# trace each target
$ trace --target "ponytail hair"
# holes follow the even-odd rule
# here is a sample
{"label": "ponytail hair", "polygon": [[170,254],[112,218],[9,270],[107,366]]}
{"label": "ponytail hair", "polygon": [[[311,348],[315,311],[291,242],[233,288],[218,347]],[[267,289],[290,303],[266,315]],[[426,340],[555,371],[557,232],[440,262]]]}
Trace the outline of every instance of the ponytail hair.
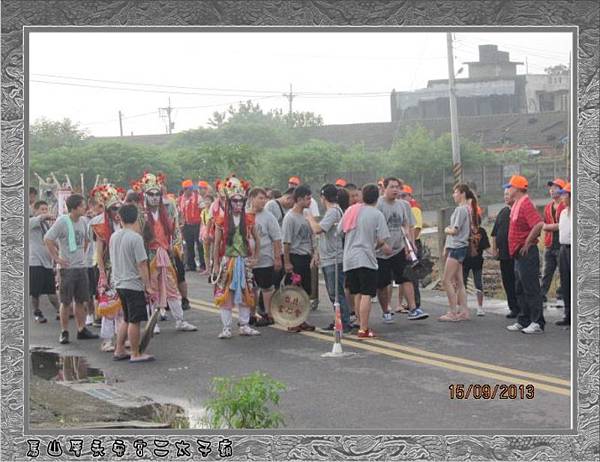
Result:
{"label": "ponytail hair", "polygon": [[478,213],[479,207],[477,198],[475,194],[468,185],[463,183],[458,183],[454,188],[455,192],[457,190],[462,193],[464,193],[467,200],[470,200],[471,216],[471,222],[473,226],[478,228],[480,224],[479,214]]}

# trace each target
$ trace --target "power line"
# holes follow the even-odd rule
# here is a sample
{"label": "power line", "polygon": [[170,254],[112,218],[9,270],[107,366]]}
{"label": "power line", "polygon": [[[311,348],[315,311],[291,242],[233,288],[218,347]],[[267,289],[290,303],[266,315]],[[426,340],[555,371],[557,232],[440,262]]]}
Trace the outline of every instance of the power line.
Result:
{"label": "power line", "polygon": [[[505,48],[513,49],[509,51],[519,51],[529,56],[537,56],[537,57],[550,60],[551,59],[564,59],[566,56],[559,52],[554,52],[536,49],[520,45],[514,45],[502,43],[494,41],[494,43]],[[479,45],[482,45],[482,43],[469,40],[458,40],[459,47],[467,47],[472,48],[478,50]]]}
{"label": "power line", "polygon": [[[225,106],[230,106],[240,102],[239,98],[238,100],[234,101],[230,101],[225,103],[221,103],[205,105],[195,106],[183,106],[171,107],[172,110],[183,110],[196,109],[215,108]],[[100,125],[104,124],[113,123],[119,119],[111,119],[107,120],[92,122],[82,123],[78,124],[83,127],[93,125]],[[156,115],[156,110],[153,111],[141,113],[130,116],[123,116],[122,119],[127,120],[140,117],[152,115]],[[280,95],[272,95],[255,98],[256,101],[277,97]]]}
{"label": "power line", "polygon": [[[279,90],[262,90],[240,89],[209,88],[184,86],[164,84],[157,84],[127,81],[111,80],[64,76],[55,74],[32,74],[32,76],[39,76],[64,79],[127,85],[135,85],[148,86],[160,88],[169,88],[193,90],[207,91],[236,92],[277,95],[281,94]],[[376,92],[371,91],[347,92],[321,92],[307,91],[305,92],[298,92],[298,94],[311,95],[340,95],[375,94],[389,94],[389,92],[380,91]],[[85,84],[73,82],[59,82],[43,80],[30,80],[34,82],[63,85],[84,86],[92,88],[119,89],[124,89],[120,87],[95,85]],[[211,94],[201,94],[204,96],[253,96],[255,95],[216,94]],[[131,91],[160,92],[156,90],[132,89]],[[188,93],[192,95],[197,93]]]}
{"label": "power line", "polygon": [[106,86],[82,84],[70,82],[59,82],[47,81],[31,79],[30,82],[54,85],[82,87],[100,89],[148,93],[167,94],[177,94],[193,96],[229,96],[250,97],[261,96],[259,95],[246,95],[224,94],[190,92],[186,92],[169,90],[157,90],[134,88],[110,87]]}

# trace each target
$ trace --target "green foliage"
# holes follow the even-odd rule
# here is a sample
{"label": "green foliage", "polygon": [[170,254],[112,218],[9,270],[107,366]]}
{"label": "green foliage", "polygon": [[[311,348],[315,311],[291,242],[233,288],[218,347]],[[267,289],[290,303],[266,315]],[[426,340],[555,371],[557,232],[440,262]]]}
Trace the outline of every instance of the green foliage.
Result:
{"label": "green foliage", "polygon": [[[299,175],[304,182],[316,187],[342,176],[360,185],[383,176],[394,175],[415,184],[424,175],[424,188],[437,186],[443,170],[450,174],[452,166],[451,135],[447,133],[436,137],[420,125],[404,127],[397,135],[391,148],[377,152],[367,151],[363,145],[345,146],[322,140],[308,139],[309,131],[291,128],[323,125],[322,117],[307,112],[293,113],[291,119],[281,110],[263,111],[259,104],[247,101],[220,113],[216,111],[210,120],[211,128],[201,128],[174,135],[167,146],[152,146],[87,138],[85,132],[67,119],[61,122],[38,121],[31,126],[30,148],[31,170],[46,178],[53,170],[60,178],[67,173],[73,181],[83,172],[89,187],[97,174],[122,187],[126,187],[146,170],[166,173],[170,191],[177,190],[183,178],[213,180],[235,173],[257,185],[284,188],[290,175]],[[461,158],[465,168],[527,161],[527,154],[523,151],[500,154],[487,153],[477,142],[461,138]]]}
{"label": "green foliage", "polygon": [[237,380],[226,377],[217,377],[213,379],[212,392],[215,396],[205,404],[208,412],[207,423],[213,429],[229,428],[234,429],[243,429],[276,428],[284,424],[283,415],[269,408],[269,402],[276,406],[280,403],[279,393],[286,389],[285,385],[266,374],[257,371],[249,375],[244,376]]}
{"label": "green foliage", "polygon": [[[420,125],[415,126],[406,127],[395,139],[392,147],[388,153],[384,155],[385,159],[384,163],[390,166],[390,171],[399,177],[415,179],[424,173],[425,177],[425,184],[428,185],[427,180],[440,177],[444,169],[449,173],[452,168],[452,144],[450,132],[435,138],[427,129]],[[493,154],[485,151],[482,146],[468,139],[462,138],[460,144],[461,161],[465,168],[484,165],[491,165],[497,162],[497,157]]]}
{"label": "green foliage", "polygon": [[73,123],[70,119],[66,118],[61,121],[51,121],[44,118],[36,120],[30,127],[29,134],[29,148],[31,152],[38,153],[44,153],[52,149],[63,147],[69,147],[81,145],[87,136],[86,132],[80,129],[78,124]]}

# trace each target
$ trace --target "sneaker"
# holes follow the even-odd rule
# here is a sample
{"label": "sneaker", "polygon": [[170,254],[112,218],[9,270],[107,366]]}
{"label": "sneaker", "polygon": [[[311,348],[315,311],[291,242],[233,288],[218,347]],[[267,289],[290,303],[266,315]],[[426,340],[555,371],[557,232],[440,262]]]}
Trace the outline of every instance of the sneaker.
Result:
{"label": "sneaker", "polygon": [[101,345],[100,350],[103,352],[111,352],[115,351],[115,345],[111,342],[113,341],[107,340],[109,341],[104,341]]}
{"label": "sneaker", "polygon": [[335,330],[335,323],[330,323],[330,324],[322,329],[322,330],[327,331],[331,331]]}
{"label": "sneaker", "polygon": [[68,344],[69,342],[69,332],[67,331],[62,331],[60,336],[59,339],[59,343],[62,344]]}
{"label": "sneaker", "polygon": [[360,339],[364,339],[375,338],[377,337],[374,332],[370,329],[364,330],[360,330],[360,328],[356,336]]}
{"label": "sneaker", "polygon": [[317,299],[315,299],[310,301],[311,309],[312,311],[316,311],[317,310],[319,305],[319,300]]}
{"label": "sneaker", "polygon": [[438,321],[445,322],[454,322],[459,321],[456,314],[453,312],[447,312],[447,313],[443,315],[438,318]]}
{"label": "sneaker", "polygon": [[517,318],[518,314],[516,313],[511,312],[506,315],[506,318],[511,319]]}
{"label": "sneaker", "polygon": [[485,316],[485,312],[483,308],[478,307],[476,313],[477,316]]}
{"label": "sneaker", "polygon": [[378,301],[377,297],[372,297],[371,299],[371,303],[377,303]]}
{"label": "sneaker", "polygon": [[394,321],[392,317],[392,314],[389,312],[385,313],[383,313],[383,322],[387,324],[395,322]]}
{"label": "sneaker", "polygon": [[356,315],[353,312],[350,316],[350,322],[354,323],[357,319]]}
{"label": "sneaker", "polygon": [[88,326],[92,326],[94,321],[94,316],[89,314],[85,316],[87,317],[86,318],[85,325]]}
{"label": "sneaker", "polygon": [[221,339],[227,339],[232,337],[232,333],[230,328],[223,328],[222,332],[218,335],[218,338]]}
{"label": "sneaker", "polygon": [[544,332],[543,330],[538,323],[532,322],[529,326],[521,330],[522,333],[527,334],[540,334]]}
{"label": "sneaker", "polygon": [[197,327],[191,324],[186,321],[182,320],[183,321],[177,321],[176,324],[176,330],[181,331],[197,331]]}
{"label": "sneaker", "polygon": [[160,321],[164,321],[168,320],[168,316],[166,310],[165,310],[161,308],[160,310],[159,319]]}
{"label": "sneaker", "polygon": [[77,333],[77,339],[79,340],[96,339],[100,337],[98,335],[91,332],[85,327],[82,330]]}
{"label": "sneaker", "polygon": [[523,326],[519,323],[517,322],[509,326],[507,326],[507,329],[510,331],[519,331],[523,329]]}
{"label": "sneaker", "polygon": [[191,308],[189,300],[186,298],[182,298],[181,303],[182,301],[182,310],[185,311],[190,309]]}
{"label": "sneaker", "polygon": [[243,325],[245,326],[241,326],[239,330],[239,334],[242,336],[257,336],[262,334],[257,330],[252,328],[248,325]]}
{"label": "sneaker", "polygon": [[44,316],[41,310],[39,310],[34,312],[34,318],[36,322],[41,323],[46,323],[47,321],[47,320]]}
{"label": "sneaker", "polygon": [[416,320],[425,319],[429,317],[430,316],[426,313],[420,308],[416,308],[408,313],[408,320]]}
{"label": "sneaker", "polygon": [[155,335],[160,334],[160,329],[158,325],[159,324],[155,324],[153,331],[154,336]]}
{"label": "sneaker", "polygon": [[568,319],[564,319],[557,321],[555,324],[558,326],[569,326],[571,325],[571,321]]}

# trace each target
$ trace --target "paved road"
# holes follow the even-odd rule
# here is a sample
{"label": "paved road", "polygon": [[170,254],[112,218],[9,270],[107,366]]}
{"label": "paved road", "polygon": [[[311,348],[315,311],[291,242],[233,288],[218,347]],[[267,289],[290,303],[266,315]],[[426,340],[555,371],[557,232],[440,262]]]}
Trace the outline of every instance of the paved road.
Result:
{"label": "paved road", "polygon": [[[433,317],[423,321],[408,321],[404,315],[396,314],[394,324],[383,324],[377,303],[371,315],[372,327],[380,336],[378,340],[360,341],[350,336],[344,339],[343,350],[353,355],[342,358],[321,358],[322,354],[332,349],[332,335],[323,333],[290,334],[274,327],[261,328],[261,337],[250,338],[235,336],[229,340],[219,340],[220,318],[211,303],[210,286],[196,273],[187,275],[194,309],[186,312],[186,319],[200,327],[199,331],[190,333],[175,332],[173,321],[160,322],[162,333],[153,340],[148,350],[157,357],[157,362],[134,365],[113,362],[109,353],[100,353],[98,341],[74,341],[66,347],[58,344],[58,322],[52,319],[45,326],[31,322],[30,345],[49,347],[62,354],[79,354],[87,357],[92,366],[104,370],[119,390],[137,396],[144,395],[159,401],[178,404],[197,412],[207,396],[211,379],[216,376],[237,376],[261,370],[286,383],[289,389],[282,396],[281,408],[288,429],[374,429],[403,432],[436,429],[451,431],[474,430],[569,429],[571,416],[570,383],[570,330],[556,327],[552,321],[560,318],[558,310],[550,309],[546,334],[533,337],[507,331],[503,308],[496,304],[485,317],[454,324],[440,323],[435,318],[444,312],[444,298],[438,293],[424,292],[424,307]],[[536,396],[532,399],[449,399],[449,386],[453,384],[513,384],[534,384]],[[319,326],[327,325],[331,319],[330,305],[322,301],[319,308],[308,320]]]}

